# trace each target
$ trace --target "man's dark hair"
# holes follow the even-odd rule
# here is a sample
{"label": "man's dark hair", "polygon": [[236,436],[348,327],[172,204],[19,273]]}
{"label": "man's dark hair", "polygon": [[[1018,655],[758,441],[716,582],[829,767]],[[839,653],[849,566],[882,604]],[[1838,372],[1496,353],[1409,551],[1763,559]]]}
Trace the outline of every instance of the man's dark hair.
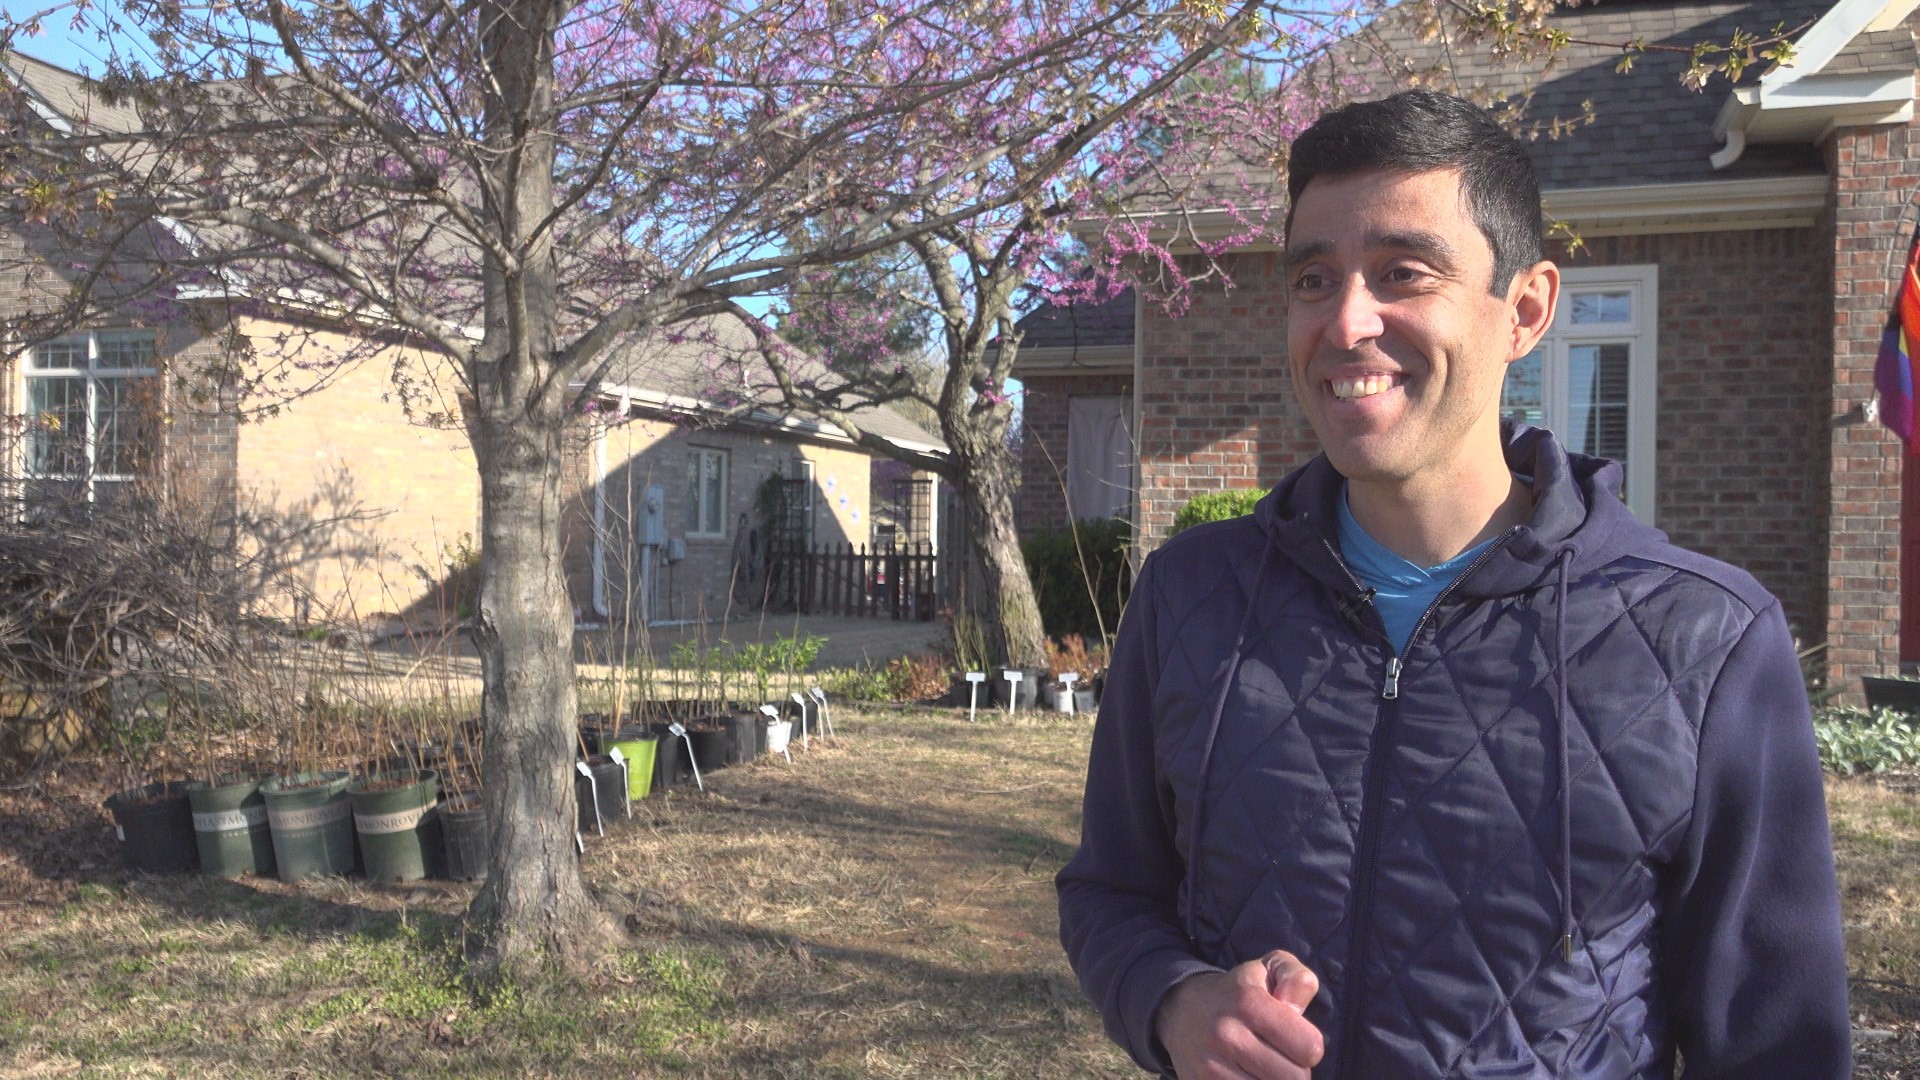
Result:
{"label": "man's dark hair", "polygon": [[1377,169],[1410,172],[1458,168],[1474,223],[1487,239],[1493,254],[1492,294],[1503,297],[1517,273],[1545,259],[1544,225],[1536,169],[1522,145],[1495,122],[1486,111],[1460,98],[1427,90],[1407,90],[1383,99],[1349,104],[1323,115],[1292,142],[1289,158],[1287,233],[1291,234],[1293,210],[1306,186],[1317,177],[1338,177]]}

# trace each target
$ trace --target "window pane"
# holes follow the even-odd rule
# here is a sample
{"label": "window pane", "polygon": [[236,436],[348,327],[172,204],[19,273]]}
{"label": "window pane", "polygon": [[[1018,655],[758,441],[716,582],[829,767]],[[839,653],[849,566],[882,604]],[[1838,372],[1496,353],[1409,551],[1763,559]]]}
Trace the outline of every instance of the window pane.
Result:
{"label": "window pane", "polygon": [[1528,354],[1509,365],[1502,391],[1502,415],[1536,427],[1545,424],[1543,377],[1543,366],[1548,347],[1544,342]]}
{"label": "window pane", "polygon": [[145,331],[125,331],[96,334],[98,349],[96,367],[104,369],[129,369],[138,370],[151,368],[154,351],[153,334]]}
{"label": "window pane", "polygon": [[701,511],[701,465],[702,451],[690,451],[687,505],[688,513],[686,524],[687,531],[697,533],[701,531],[702,516]]}
{"label": "window pane", "polygon": [[108,377],[96,379],[95,407],[96,411],[96,432],[94,472],[99,476],[132,476],[136,466],[138,429],[135,399],[137,391],[134,381],[123,377]]}
{"label": "window pane", "polygon": [[1574,293],[1570,296],[1569,317],[1572,324],[1628,324],[1633,321],[1632,308],[1632,295],[1630,291],[1622,291]]}
{"label": "window pane", "polygon": [[32,367],[36,369],[84,369],[87,365],[88,352],[86,338],[74,339],[64,339],[48,342],[34,348],[32,355]]}
{"label": "window pane", "polygon": [[1577,452],[1605,457],[1624,463],[1627,457],[1628,372],[1631,346],[1624,344],[1576,345],[1569,350],[1569,401],[1568,448]]}
{"label": "window pane", "polygon": [[27,380],[27,469],[30,476],[43,477],[84,475],[86,471],[86,380],[81,377],[32,377]]}
{"label": "window pane", "polygon": [[718,534],[724,531],[723,515],[725,502],[724,493],[724,463],[722,455],[717,452],[705,452],[703,456],[703,533]]}

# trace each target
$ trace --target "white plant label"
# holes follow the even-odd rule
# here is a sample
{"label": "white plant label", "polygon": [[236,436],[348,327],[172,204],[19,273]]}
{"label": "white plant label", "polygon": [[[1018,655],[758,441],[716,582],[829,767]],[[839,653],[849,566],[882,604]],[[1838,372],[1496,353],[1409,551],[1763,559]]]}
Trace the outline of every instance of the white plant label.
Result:
{"label": "white plant label", "polygon": [[195,831],[214,833],[239,831],[266,824],[268,820],[267,810],[264,804],[227,811],[196,812],[192,815]]}
{"label": "white plant label", "polygon": [[316,828],[346,820],[351,814],[351,805],[342,799],[321,806],[305,809],[276,810],[269,807],[268,813],[271,826],[275,831],[286,832]]}
{"label": "white plant label", "polygon": [[412,831],[438,804],[434,803],[426,806],[404,811],[378,815],[354,815],[356,830],[362,835],[380,835]]}
{"label": "white plant label", "polygon": [[115,828],[117,839],[123,843],[126,839],[124,829],[121,825],[117,824],[116,823]]}
{"label": "white plant label", "polygon": [[669,724],[669,731],[673,736],[680,737],[684,737],[687,733],[686,728],[677,722]]}

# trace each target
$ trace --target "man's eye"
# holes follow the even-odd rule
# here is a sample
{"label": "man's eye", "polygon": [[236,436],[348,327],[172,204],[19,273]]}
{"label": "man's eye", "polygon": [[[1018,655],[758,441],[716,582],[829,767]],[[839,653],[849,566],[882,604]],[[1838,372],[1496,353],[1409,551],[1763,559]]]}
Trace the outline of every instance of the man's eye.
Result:
{"label": "man's eye", "polygon": [[1299,291],[1316,291],[1326,288],[1327,280],[1324,275],[1314,272],[1308,272],[1299,276],[1294,283],[1294,288]]}
{"label": "man's eye", "polygon": [[1386,277],[1389,282],[1402,285],[1413,284],[1424,278],[1425,274],[1416,268],[1403,266],[1390,268],[1386,273]]}

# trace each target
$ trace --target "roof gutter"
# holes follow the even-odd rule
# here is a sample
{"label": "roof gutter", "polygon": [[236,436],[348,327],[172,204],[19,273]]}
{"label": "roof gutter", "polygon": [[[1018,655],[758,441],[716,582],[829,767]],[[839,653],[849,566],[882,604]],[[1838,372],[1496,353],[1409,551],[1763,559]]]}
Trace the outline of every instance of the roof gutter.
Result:
{"label": "roof gutter", "polygon": [[1732,90],[1714,121],[1714,134],[1724,144],[1708,158],[1714,169],[1723,170],[1738,161],[1751,143],[1823,142],[1836,128],[1901,123],[1914,119],[1914,75],[1912,71],[1823,76],[1825,66],[1862,32],[1897,29],[1918,5],[1920,0],[1840,0],[1796,42],[1794,59],[1770,70],[1755,84]]}
{"label": "roof gutter", "polygon": [[[597,393],[601,398],[620,401],[622,413],[636,405],[684,416],[743,421],[758,427],[815,437],[828,441],[857,445],[844,429],[823,420],[803,418],[762,409],[739,413],[720,408],[696,398],[627,386],[603,384]],[[908,451],[946,456],[951,453],[943,443],[917,441],[870,432],[885,441]],[[583,388],[585,383],[574,383],[573,389]]]}

